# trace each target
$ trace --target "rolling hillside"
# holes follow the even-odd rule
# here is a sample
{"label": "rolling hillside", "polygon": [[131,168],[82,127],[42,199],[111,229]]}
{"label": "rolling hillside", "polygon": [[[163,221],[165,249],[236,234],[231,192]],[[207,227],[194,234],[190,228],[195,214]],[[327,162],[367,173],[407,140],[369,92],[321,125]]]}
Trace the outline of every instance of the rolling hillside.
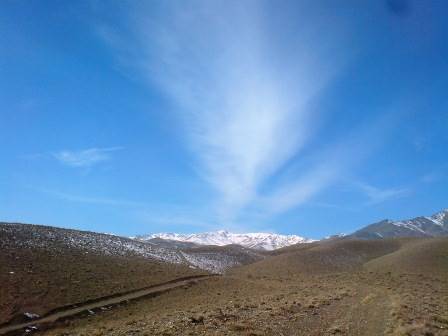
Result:
{"label": "rolling hillside", "polygon": [[213,246],[196,248],[190,244],[184,250],[164,244],[148,243],[111,235],[37,225],[23,224],[0,223],[0,324],[12,318],[28,312],[40,315],[54,308],[112,294],[136,289],[190,275],[205,274],[209,272],[220,273],[231,267],[259,260],[263,257],[253,251],[238,246],[222,247]]}
{"label": "rolling hillside", "polygon": [[370,336],[385,335],[398,336],[445,335],[448,328],[448,275],[448,266],[446,262],[448,238],[404,238],[400,239],[367,240],[339,239],[292,246],[267,253],[266,259],[247,265],[234,268],[222,276],[205,280],[189,288],[179,288],[160,296],[141,301],[106,312],[90,318],[76,320],[68,327],[62,324],[44,335],[55,336],[68,331],[72,334],[143,335],[266,335],[270,336],[279,335],[347,335]]}

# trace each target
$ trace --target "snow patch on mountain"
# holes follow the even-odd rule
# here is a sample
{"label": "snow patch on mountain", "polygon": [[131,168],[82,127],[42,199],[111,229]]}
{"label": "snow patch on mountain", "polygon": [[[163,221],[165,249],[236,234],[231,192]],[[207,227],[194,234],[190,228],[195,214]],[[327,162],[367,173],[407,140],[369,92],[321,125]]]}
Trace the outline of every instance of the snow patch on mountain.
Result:
{"label": "snow patch on mountain", "polygon": [[428,225],[436,225],[443,228],[447,224],[448,220],[448,208],[442,211],[435,214],[431,216],[419,217],[410,220],[400,221],[390,221],[390,223],[396,226],[404,227],[411,230],[420,232],[426,235],[426,229]]}
{"label": "snow patch on mountain", "polygon": [[425,234],[425,232],[419,225],[419,223],[415,223],[414,221],[408,220],[407,221],[403,221],[391,222],[391,224],[397,226],[406,228],[414,231],[418,231],[424,234]]}
{"label": "snow patch on mountain", "polygon": [[357,231],[350,236],[365,239],[391,238],[402,237],[435,237],[448,236],[448,209],[444,210],[429,216],[420,216],[412,219],[392,221],[393,220],[384,220],[367,226]]}
{"label": "snow patch on mountain", "polygon": [[[201,248],[189,243],[172,246],[169,242],[165,244],[152,241],[140,241],[123,237],[99,233],[66,229],[37,225],[13,223],[0,223],[0,251],[20,248],[25,249],[41,249],[51,251],[55,253],[64,253],[68,249],[77,249],[80,253],[128,257],[140,257],[175,264],[182,264],[194,268],[198,268],[215,273],[223,273],[229,268],[246,264],[262,259],[264,256],[255,251],[237,246],[225,247],[215,247],[208,249]],[[11,270],[8,274],[15,274]]]}
{"label": "snow patch on mountain", "polygon": [[36,225],[20,224],[2,223],[0,226],[0,236],[9,237],[13,237],[12,242],[1,238],[0,243],[0,250],[12,243],[15,247],[28,248],[59,249],[63,246],[82,250],[86,253],[97,253],[105,255],[120,256],[125,256],[132,255],[178,264],[185,263],[185,259],[177,251],[160,247],[154,244],[136,241],[127,238],[93,232],[64,229],[52,227]]}
{"label": "snow patch on mountain", "polygon": [[429,217],[424,217],[431,221],[435,224],[441,226],[448,222],[448,209],[444,209],[444,210]]}
{"label": "snow patch on mountain", "polygon": [[234,244],[240,245],[249,248],[263,250],[273,250],[284,247],[300,243],[306,243],[315,241],[295,235],[283,235],[271,233],[246,233],[240,234],[222,230],[214,232],[209,232],[194,234],[162,233],[153,234],[135,237],[139,240],[146,241],[156,238],[178,241],[195,243],[201,245],[213,245],[222,246]]}
{"label": "snow patch on mountain", "polygon": [[182,254],[187,261],[192,265],[197,268],[209,271],[216,274],[220,274],[225,272],[229,268],[241,265],[241,264],[236,257],[228,256],[222,254],[216,253],[188,253],[181,251]]}

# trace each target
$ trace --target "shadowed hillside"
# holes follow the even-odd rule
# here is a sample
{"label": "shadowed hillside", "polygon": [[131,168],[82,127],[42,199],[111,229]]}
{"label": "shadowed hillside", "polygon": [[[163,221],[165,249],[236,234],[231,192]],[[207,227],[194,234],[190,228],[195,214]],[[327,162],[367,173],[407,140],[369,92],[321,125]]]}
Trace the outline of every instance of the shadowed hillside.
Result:
{"label": "shadowed hillside", "polygon": [[0,224],[0,323],[5,322],[13,317],[29,312],[41,315],[54,308],[112,294],[131,290],[163,282],[187,275],[206,274],[201,270],[196,270],[179,263],[169,263],[152,256],[156,250],[142,243],[135,244],[132,240],[101,234],[53,228],[42,226],[15,224]]}

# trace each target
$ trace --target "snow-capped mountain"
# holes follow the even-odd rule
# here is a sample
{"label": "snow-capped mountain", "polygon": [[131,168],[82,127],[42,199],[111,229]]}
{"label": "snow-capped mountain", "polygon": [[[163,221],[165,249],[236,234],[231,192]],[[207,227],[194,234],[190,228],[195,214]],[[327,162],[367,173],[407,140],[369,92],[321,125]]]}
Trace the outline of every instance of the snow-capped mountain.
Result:
{"label": "snow-capped mountain", "polygon": [[160,239],[193,243],[200,245],[212,245],[223,246],[233,244],[240,245],[247,248],[262,250],[272,250],[300,243],[312,242],[313,240],[304,238],[296,235],[283,235],[271,233],[247,233],[239,234],[221,230],[221,231],[192,234],[161,233],[135,237],[137,239],[143,241],[149,241],[153,239]]}
{"label": "snow-capped mountain", "polygon": [[417,217],[413,219],[397,221],[385,220],[370,225],[352,234],[351,237],[367,239],[373,239],[399,237],[427,237],[448,236],[448,208],[431,216]]}

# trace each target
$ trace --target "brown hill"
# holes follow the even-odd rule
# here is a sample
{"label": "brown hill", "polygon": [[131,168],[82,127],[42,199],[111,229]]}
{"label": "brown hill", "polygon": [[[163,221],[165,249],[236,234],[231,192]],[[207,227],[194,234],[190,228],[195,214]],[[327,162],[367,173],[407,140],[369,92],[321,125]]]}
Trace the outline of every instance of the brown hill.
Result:
{"label": "brown hill", "polygon": [[187,275],[206,273],[200,270],[194,270],[182,264],[168,263],[134,251],[138,248],[132,241],[113,236],[41,226],[16,224],[0,224],[0,324],[9,320],[15,316],[20,316],[27,312],[41,315],[54,308],[77,303],[103,296],[127,291],[163,282]]}
{"label": "brown hill", "polygon": [[358,269],[365,263],[371,260],[398,250],[400,247],[400,242],[395,240],[377,240],[373,241],[344,239],[325,241],[309,244],[301,244],[274,251],[271,257],[247,266],[243,268],[236,269],[234,274],[241,273],[250,274],[254,276],[262,277],[311,274],[340,272]]}
{"label": "brown hill", "polygon": [[433,274],[448,275],[448,238],[432,238],[416,239],[410,238],[408,239],[400,239],[400,248],[393,253],[387,254],[369,261],[364,265],[366,269],[379,272],[396,272],[412,274]]}
{"label": "brown hill", "polygon": [[[343,239],[293,246],[269,253],[263,260],[244,266],[231,269],[222,276],[203,281],[189,288],[179,288],[156,298],[144,300],[106,312],[97,316],[78,320],[68,326],[64,324],[45,334],[51,336],[60,335],[68,331],[73,334],[129,335],[133,334],[152,335],[352,335],[366,336],[389,335],[395,336],[445,335],[448,328],[448,283],[446,258],[448,245],[448,239],[387,239],[374,241]],[[206,253],[215,250],[205,246],[202,251]]]}
{"label": "brown hill", "polygon": [[223,273],[232,268],[239,266],[247,265],[263,259],[264,257],[264,253],[259,251],[246,248],[239,245],[211,246],[204,245],[204,246],[182,249],[183,255],[189,263],[199,268],[208,270],[214,273]]}
{"label": "brown hill", "polygon": [[[448,328],[448,238],[408,238],[375,240],[335,239],[293,246],[261,254],[236,246],[204,246],[188,249],[178,249],[174,255],[168,254],[163,258],[185,258],[190,267],[171,265],[150,258],[158,247],[115,237],[82,233],[82,244],[77,243],[68,248],[59,241],[79,238],[78,233],[65,231],[60,239],[47,239],[62,232],[39,228],[19,230],[0,230],[3,254],[0,261],[1,282],[8,285],[1,290],[2,313],[11,316],[16,312],[45,312],[50,307],[96,296],[100,292],[106,294],[194,273],[192,265],[218,267],[240,266],[229,269],[221,276],[204,279],[190,286],[182,286],[160,295],[121,305],[104,311],[100,309],[84,318],[57,322],[41,333],[49,336],[72,335],[288,335],[445,335]],[[18,279],[13,280],[6,277],[17,275]],[[3,303],[10,290],[13,294]],[[15,306],[16,311],[7,310]],[[117,243],[111,245],[110,239]]]}

